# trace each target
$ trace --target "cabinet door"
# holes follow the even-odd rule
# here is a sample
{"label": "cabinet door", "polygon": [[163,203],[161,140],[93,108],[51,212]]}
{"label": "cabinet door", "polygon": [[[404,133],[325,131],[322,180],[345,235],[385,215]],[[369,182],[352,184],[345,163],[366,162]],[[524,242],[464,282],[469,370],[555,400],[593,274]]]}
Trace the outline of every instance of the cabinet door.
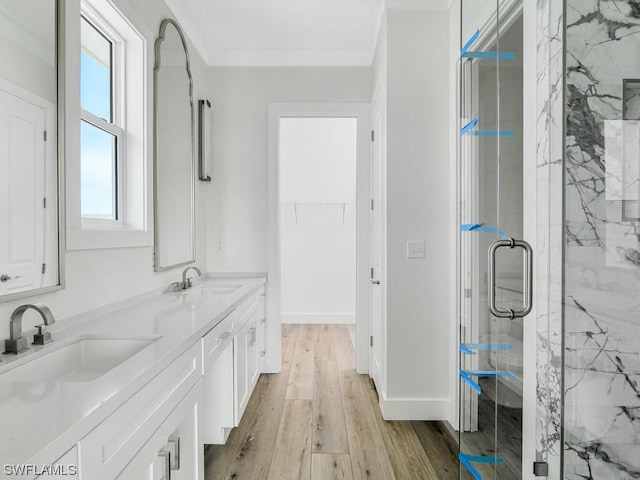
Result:
{"label": "cabinet door", "polygon": [[163,439],[166,443],[163,448],[170,453],[171,480],[204,480],[204,453],[202,435],[202,401],[203,397],[202,382],[200,382],[172,413],[162,425],[162,431]]}
{"label": "cabinet door", "polygon": [[257,335],[258,313],[257,311],[249,322],[249,328],[246,335],[247,349],[247,367],[248,389],[247,402],[252,392],[257,380],[259,374],[258,369],[258,362]]}
{"label": "cabinet door", "polygon": [[77,447],[74,447],[60,458],[51,464],[52,469],[50,473],[45,473],[37,477],[37,480],[59,480],[63,479],[68,480],[78,480],[78,452]]}
{"label": "cabinet door", "polygon": [[234,356],[233,342],[229,342],[213,363],[206,369],[203,381],[204,391],[203,436],[205,444],[225,444],[227,432],[235,426],[234,409],[234,368],[233,364]]}
{"label": "cabinet door", "polygon": [[234,339],[234,402],[235,426],[238,426],[248,400],[249,390],[247,352],[248,347],[247,342],[247,337],[249,328],[249,321],[241,327]]}
{"label": "cabinet door", "polygon": [[120,474],[116,480],[164,480],[167,478],[165,474],[167,470],[165,458],[159,455],[162,449],[162,437],[157,431],[152,437],[142,448]]}
{"label": "cabinet door", "polygon": [[258,311],[259,315],[257,320],[256,329],[256,340],[257,362],[257,378],[262,373],[264,364],[264,360],[266,355],[266,344],[265,340],[266,336],[266,320],[265,316],[264,307]]}
{"label": "cabinet door", "polygon": [[266,321],[263,315],[256,323],[256,347],[257,361],[256,382],[262,371],[264,364],[264,358],[267,353],[265,346],[265,327]]}
{"label": "cabinet door", "polygon": [[202,405],[202,384],[200,381],[176,407],[132,460],[118,476],[116,480],[204,480],[204,467],[200,421]]}

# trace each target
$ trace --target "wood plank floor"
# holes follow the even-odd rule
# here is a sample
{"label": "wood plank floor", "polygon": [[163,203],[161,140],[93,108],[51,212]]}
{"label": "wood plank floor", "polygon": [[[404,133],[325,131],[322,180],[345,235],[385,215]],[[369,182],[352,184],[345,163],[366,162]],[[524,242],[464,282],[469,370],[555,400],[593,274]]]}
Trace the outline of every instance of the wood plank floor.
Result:
{"label": "wood plank floor", "polygon": [[240,425],[232,431],[226,445],[205,446],[205,480],[244,479],[358,480],[363,479],[398,480],[453,480],[458,478],[457,447],[444,426],[437,422],[416,422],[384,421],[379,408],[377,394],[369,377],[355,373],[354,328],[342,325],[282,325],[282,371],[277,374],[262,374],[250,400]]}

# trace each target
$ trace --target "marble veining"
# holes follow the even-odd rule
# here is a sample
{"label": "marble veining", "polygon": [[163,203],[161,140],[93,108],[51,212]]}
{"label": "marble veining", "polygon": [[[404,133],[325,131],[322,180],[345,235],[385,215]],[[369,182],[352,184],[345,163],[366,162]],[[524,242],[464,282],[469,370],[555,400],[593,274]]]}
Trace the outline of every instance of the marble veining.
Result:
{"label": "marble veining", "polygon": [[639,124],[623,120],[623,79],[640,78],[640,3],[636,0],[566,0],[566,82],[565,221],[563,225],[565,246],[564,287],[564,479],[624,480],[640,478],[640,293],[640,221],[626,205],[640,200],[637,187],[640,159]]}
{"label": "marble veining", "polygon": [[537,68],[537,110],[536,143],[537,186],[536,283],[535,288],[536,302],[536,460],[549,464],[549,478],[561,478],[561,462],[562,396],[561,391],[562,369],[562,211],[556,207],[561,204],[563,192],[563,164],[564,144],[563,133],[564,25],[563,2],[559,0],[537,0]]}

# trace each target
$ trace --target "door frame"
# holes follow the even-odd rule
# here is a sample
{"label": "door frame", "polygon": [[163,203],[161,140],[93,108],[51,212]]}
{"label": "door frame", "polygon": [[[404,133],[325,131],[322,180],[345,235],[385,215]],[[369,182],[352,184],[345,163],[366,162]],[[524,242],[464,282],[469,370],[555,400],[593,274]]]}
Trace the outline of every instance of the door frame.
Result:
{"label": "door frame", "polygon": [[369,204],[370,198],[370,114],[370,103],[269,103],[268,108],[268,244],[268,281],[266,287],[266,310],[267,326],[266,337],[267,353],[263,370],[266,374],[279,372],[281,368],[281,295],[280,220],[279,151],[278,138],[281,118],[325,118],[348,117],[357,119],[356,224],[356,372],[363,374],[369,371],[370,297],[369,290],[370,234]]}
{"label": "door frame", "polygon": [[44,126],[47,133],[47,139],[44,143],[44,195],[47,200],[47,207],[44,213],[44,240],[43,262],[47,264],[47,269],[41,280],[46,286],[2,295],[0,302],[4,302],[44,293],[65,289],[65,243],[63,201],[64,170],[59,158],[64,149],[62,137],[63,125],[63,95],[58,91],[57,99],[58,105],[5,79],[0,78],[0,90],[14,96],[43,110],[45,115]]}
{"label": "door frame", "polygon": [[[381,156],[379,160],[380,177],[380,195],[377,206],[371,205],[368,212],[370,220],[370,262],[369,303],[370,309],[369,322],[370,348],[369,363],[369,374],[380,394],[386,397],[386,380],[387,376],[386,365],[386,287],[387,283],[386,270],[386,124],[386,82],[381,82],[375,89],[371,104],[371,121],[372,137],[370,157],[370,192],[371,202],[374,202],[374,187],[375,149],[380,148]],[[374,299],[373,288],[378,288],[380,296],[380,332],[376,332],[374,328]],[[380,233],[380,258],[378,259],[380,271],[375,276],[374,269],[376,262],[374,255],[374,237],[376,233]],[[376,378],[374,367],[375,349],[379,349],[381,365]],[[380,232],[375,232],[373,219],[375,215],[380,215]],[[382,118],[379,126],[375,123],[377,113]],[[371,282],[375,279],[381,282],[376,286]]]}

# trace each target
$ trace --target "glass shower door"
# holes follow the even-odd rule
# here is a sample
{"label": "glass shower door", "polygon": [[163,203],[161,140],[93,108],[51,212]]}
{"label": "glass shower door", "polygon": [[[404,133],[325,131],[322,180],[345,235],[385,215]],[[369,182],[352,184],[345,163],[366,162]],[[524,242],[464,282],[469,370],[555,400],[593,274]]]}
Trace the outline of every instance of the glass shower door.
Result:
{"label": "glass shower door", "polygon": [[460,344],[459,424],[460,438],[460,479],[514,479],[522,476],[522,387],[524,371],[522,354],[523,320],[531,308],[532,251],[523,239],[522,153],[522,2],[499,0],[462,0],[459,110],[460,116],[459,170],[460,214],[460,274],[459,278]]}
{"label": "glass shower door", "polygon": [[550,185],[553,191],[561,190],[564,200],[563,239],[563,361],[562,479],[620,480],[640,478],[640,75],[640,18],[637,1],[597,2],[567,0],[565,12],[565,124],[564,185]]}

